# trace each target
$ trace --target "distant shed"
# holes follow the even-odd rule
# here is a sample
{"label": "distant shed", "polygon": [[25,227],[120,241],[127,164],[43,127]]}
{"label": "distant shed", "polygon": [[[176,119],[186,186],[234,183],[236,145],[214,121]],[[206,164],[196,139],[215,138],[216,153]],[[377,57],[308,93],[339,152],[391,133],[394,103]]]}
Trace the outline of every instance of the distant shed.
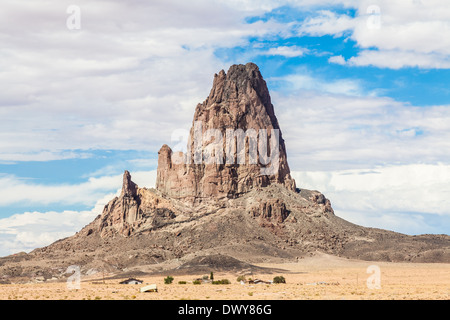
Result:
{"label": "distant shed", "polygon": [[258,279],[254,279],[256,280],[249,280],[248,283],[251,284],[272,284],[272,282],[270,281],[266,281]]}

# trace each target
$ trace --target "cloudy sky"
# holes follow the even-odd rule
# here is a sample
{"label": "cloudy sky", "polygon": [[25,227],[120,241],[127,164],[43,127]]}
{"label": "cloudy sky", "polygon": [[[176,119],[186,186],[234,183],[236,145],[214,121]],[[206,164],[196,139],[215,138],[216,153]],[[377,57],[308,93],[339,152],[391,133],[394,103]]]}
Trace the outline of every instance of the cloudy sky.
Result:
{"label": "cloudy sky", "polygon": [[447,0],[360,0],[262,0],[127,1],[73,0],[2,0],[0,15],[0,241],[0,256],[33,249],[74,233],[93,219],[119,190],[123,171],[128,168],[139,186],[151,187],[154,183],[158,148],[164,143],[171,144],[171,132],[190,127],[195,106],[206,98],[212,85],[213,75],[235,63],[256,62],[267,82],[287,147],[289,164],[299,187],[321,190],[331,201],[337,215],[364,226],[384,228],[408,234],[450,233],[450,6]]}

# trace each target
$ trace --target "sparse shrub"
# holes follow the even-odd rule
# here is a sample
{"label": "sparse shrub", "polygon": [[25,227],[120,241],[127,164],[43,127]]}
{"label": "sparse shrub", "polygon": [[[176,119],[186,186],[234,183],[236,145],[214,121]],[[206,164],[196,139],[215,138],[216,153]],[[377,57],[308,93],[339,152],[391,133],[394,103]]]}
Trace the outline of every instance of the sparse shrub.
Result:
{"label": "sparse shrub", "polygon": [[200,285],[201,283],[201,281],[199,280],[194,280],[193,283],[195,285]]}
{"label": "sparse shrub", "polygon": [[201,278],[204,280],[208,280],[209,279],[208,275],[205,275]]}
{"label": "sparse shrub", "polygon": [[246,282],[246,277],[242,275],[237,277],[237,282],[242,282],[240,281]]}
{"label": "sparse shrub", "polygon": [[166,276],[168,277],[164,278],[164,283],[167,284],[171,284],[173,282],[174,278],[171,276]]}
{"label": "sparse shrub", "polygon": [[210,280],[214,280],[214,276],[212,271],[210,274]]}
{"label": "sparse shrub", "polygon": [[188,282],[184,281],[179,281],[178,284],[185,284]]}
{"label": "sparse shrub", "polygon": [[276,276],[275,278],[274,276],[273,283],[286,283],[285,278],[282,276]]}
{"label": "sparse shrub", "polygon": [[231,282],[227,279],[221,279],[223,280],[212,281],[212,284],[231,284]]}
{"label": "sparse shrub", "polygon": [[248,294],[249,296],[253,296],[253,292],[248,292]]}

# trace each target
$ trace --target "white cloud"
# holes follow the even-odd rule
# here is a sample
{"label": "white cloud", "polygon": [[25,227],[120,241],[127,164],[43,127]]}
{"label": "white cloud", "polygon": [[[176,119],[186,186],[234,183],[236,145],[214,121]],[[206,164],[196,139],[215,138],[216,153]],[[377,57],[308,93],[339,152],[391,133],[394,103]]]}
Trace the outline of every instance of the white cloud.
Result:
{"label": "white cloud", "polygon": [[[19,178],[15,176],[9,175],[0,176],[0,192],[3,196],[0,199],[0,206],[6,206],[16,204],[50,205],[54,204],[77,205],[91,205],[95,204],[97,200],[112,192],[119,194],[122,184],[122,174],[118,175],[112,175],[88,178],[86,182],[75,184],[37,184],[29,180]],[[156,179],[156,171],[139,171],[137,172],[131,172],[133,180],[141,187],[154,187]]]}
{"label": "white cloud", "polygon": [[345,65],[346,62],[344,57],[341,55],[337,56],[332,56],[327,60],[331,63],[334,63],[342,65]]}
{"label": "white cloud", "polygon": [[156,181],[157,173],[156,169],[151,171],[147,171],[131,172],[133,182],[134,181],[139,187],[154,188],[156,185]]}
{"label": "white cloud", "polygon": [[116,195],[113,193],[109,193],[102,196],[95,204],[92,210],[84,211],[72,211],[68,210],[61,212],[50,211],[48,212],[28,212],[12,215],[6,218],[0,219],[0,256],[16,253],[22,251],[27,252],[39,247],[46,246],[59,239],[73,235],[85,226],[94,220],[96,216],[102,213],[104,206]]}
{"label": "white cloud", "polygon": [[78,152],[63,150],[40,150],[42,151],[30,152],[25,152],[5,153],[1,154],[0,164],[14,163],[18,161],[37,161],[41,162],[57,160],[72,159],[85,159],[90,157],[92,155],[88,152]]}
{"label": "white cloud", "polygon": [[277,55],[286,57],[290,58],[295,57],[300,57],[308,53],[309,51],[308,49],[299,47],[297,46],[281,46],[279,47],[271,48],[262,54],[272,56]]}
{"label": "white cloud", "polygon": [[[288,91],[295,92],[299,90],[306,90],[315,92],[318,94],[328,93],[333,94],[338,94],[350,96],[360,96],[364,94],[363,89],[357,81],[349,79],[338,79],[334,80],[326,79],[322,79],[313,75],[308,70],[300,70],[299,72],[279,78],[271,78],[270,80],[286,82]],[[282,90],[286,92],[286,89]]]}
{"label": "white cloud", "polygon": [[[13,193],[7,193],[2,199],[0,205],[28,201],[38,204],[59,203],[69,204],[78,203],[93,205],[92,210],[79,211],[67,210],[60,212],[53,211],[43,212],[26,212],[12,215],[6,218],[0,219],[0,256],[6,255],[22,251],[27,252],[36,248],[48,245],[59,239],[73,235],[86,225],[93,221],[96,216],[102,213],[104,206],[116,196],[120,195],[122,180],[122,176],[107,176],[96,179],[91,179],[87,182],[78,185],[68,186],[24,185],[10,177],[1,179],[8,179],[9,183],[22,184],[12,189],[19,192],[23,186],[24,190],[14,197]],[[131,172],[132,180],[141,187],[151,188],[155,186],[156,176],[156,171]],[[6,188],[0,187],[0,193],[8,192]],[[13,197],[7,201],[5,197]],[[116,192],[111,192],[111,188]]]}
{"label": "white cloud", "polygon": [[436,219],[430,219],[432,216],[426,213],[409,213],[385,211],[381,212],[359,211],[340,210],[335,210],[335,214],[340,217],[358,225],[375,228],[379,228],[411,235],[424,234],[448,234],[449,224],[449,217],[439,217]]}
{"label": "white cloud", "polygon": [[358,4],[359,0],[218,0],[218,2],[226,4],[236,10],[258,13],[269,11],[282,6],[289,6],[296,7],[304,9],[327,6],[334,6],[353,7]]}
{"label": "white cloud", "polygon": [[121,175],[100,177],[98,178],[89,178],[88,181],[78,184],[57,184],[53,185],[43,184],[36,184],[28,180],[24,180],[14,176],[9,175],[0,177],[0,191],[3,195],[0,200],[0,206],[6,206],[16,204],[39,204],[43,205],[58,204],[75,205],[73,204],[90,205],[94,203],[106,193],[117,190],[121,185]]}
{"label": "white cloud", "polygon": [[21,161],[34,157],[38,160],[64,159],[72,154],[66,150],[109,149],[126,149],[155,150],[168,140],[173,130],[190,123],[195,106],[207,96],[213,74],[228,67],[213,54],[217,48],[228,48],[247,43],[250,36],[257,37],[285,33],[285,26],[272,20],[248,24],[243,20],[248,13],[220,1],[198,1],[188,3],[181,1],[129,1],[125,4],[117,1],[76,1],[81,10],[81,30],[68,30],[65,23],[67,4],[49,0],[46,5],[16,1],[3,1],[0,16],[0,40],[3,44],[0,50],[0,81],[2,85],[0,96],[0,161]]}
{"label": "white cloud", "polygon": [[[45,6],[17,1],[4,1],[0,15],[0,40],[3,45],[0,51],[0,80],[3,85],[0,95],[0,161],[50,160],[80,157],[79,153],[66,150],[109,149],[133,149],[157,150],[174,129],[189,126],[195,105],[207,96],[212,74],[227,66],[215,57],[214,52],[217,48],[227,48],[247,44],[249,37],[281,35],[291,32],[292,24],[279,23],[272,20],[250,24],[244,22],[245,17],[266,12],[282,5],[292,5],[308,10],[327,5],[341,5],[358,9],[357,18],[323,9],[303,22],[299,33],[317,35],[330,34],[335,35],[348,34],[363,49],[358,55],[347,60],[340,56],[330,57],[329,62],[358,66],[371,65],[390,68],[413,66],[432,68],[449,68],[450,40],[448,22],[448,9],[445,2],[377,1],[381,11],[381,29],[367,28],[367,9],[372,1],[269,1],[261,2],[197,1],[195,5],[174,1],[130,1],[127,5],[109,1],[78,1],[82,14],[82,30],[71,31],[66,28],[66,4],[52,0]],[[303,76],[291,80],[306,89],[312,89],[311,79],[318,90],[334,94],[361,95],[361,88],[356,82],[347,80],[325,81]],[[266,54],[283,55],[287,57],[300,56],[306,53],[304,48],[292,46],[282,46],[267,50]]]}
{"label": "white cloud", "polygon": [[57,240],[63,238],[73,235],[86,225],[94,220],[97,215],[101,213],[101,210],[94,209],[90,211],[84,211],[78,212],[74,211],[52,212],[28,212],[13,215],[7,218],[0,219],[0,256],[16,253],[22,251],[28,252],[36,248],[48,245]]}
{"label": "white cloud", "polygon": [[370,65],[384,68],[399,69],[405,67],[415,67],[435,69],[445,68],[446,69],[450,68],[450,55],[444,55],[433,53],[419,53],[412,51],[390,50],[363,50],[356,57],[351,57],[348,61],[342,60],[333,60],[330,58],[330,62],[341,64],[347,64],[351,66],[368,66]]}
{"label": "white cloud", "polygon": [[[388,229],[396,231],[411,233],[442,233],[450,228],[450,200],[448,196],[450,192],[450,165],[438,164],[410,164],[408,165],[395,165],[365,169],[360,169],[329,171],[296,171],[292,174],[299,186],[308,189],[320,190],[330,199],[337,215],[361,225]],[[435,220],[441,221],[441,226],[425,219],[433,216]]]}
{"label": "white cloud", "polygon": [[327,10],[320,10],[317,16],[308,18],[303,22],[299,31],[299,35],[305,35],[320,36],[330,34],[337,36],[341,36],[345,33],[355,28],[356,22],[353,18],[348,16],[344,14],[339,15],[331,11]]}
{"label": "white cloud", "polygon": [[[283,5],[296,6],[307,10],[326,5],[341,5],[358,9],[359,15],[355,18],[325,10],[306,20],[300,29],[300,33],[337,35],[347,33],[363,48],[379,48],[375,50],[363,50],[358,55],[347,60],[339,56],[329,58],[330,63],[357,65],[370,65],[395,68],[410,66],[437,68],[448,66],[448,38],[445,23],[448,11],[435,0],[435,10],[427,4],[423,5],[423,15],[416,12],[418,3],[406,2],[402,5],[384,1],[380,2],[383,27],[379,30],[368,30],[365,11],[370,2],[346,1],[269,1],[261,2],[197,1],[195,5],[174,1],[131,1],[127,5],[109,1],[78,1],[82,14],[82,29],[70,32],[65,26],[66,4],[52,0],[45,6],[17,1],[5,1],[2,5],[0,24],[0,40],[3,45],[0,51],[0,80],[3,85],[0,95],[0,161],[6,162],[35,160],[42,161],[83,156],[78,153],[66,150],[123,149],[157,150],[176,128],[189,128],[195,105],[206,97],[212,81],[211,75],[228,65],[214,57],[216,48],[227,48],[248,44],[248,37],[269,37],[291,32],[293,25],[280,23],[271,20],[249,24],[244,22],[244,17],[261,14]],[[351,80],[321,80],[307,74],[289,80],[299,88],[321,91],[333,94],[360,95],[364,94],[359,83]],[[309,52],[304,48],[293,46],[281,46],[266,50],[265,54],[283,55],[287,57],[300,56]]]}
{"label": "white cloud", "polygon": [[[450,9],[446,0],[421,1],[408,0],[398,1],[379,0],[375,4],[372,0],[357,1],[350,5],[357,10],[357,15],[353,17],[345,14],[338,14],[330,10],[323,10],[303,22],[299,29],[299,33],[317,36],[328,35],[341,36],[345,35],[355,41],[362,50],[357,56],[347,60],[349,65],[360,66],[372,65],[377,67],[398,69],[404,67],[435,68],[450,68]],[[334,58],[329,61],[342,64],[343,60],[339,58]]]}
{"label": "white cloud", "polygon": [[[273,93],[272,100],[277,109],[277,116],[286,142],[291,169],[323,170],[324,167],[330,170],[363,168],[400,163],[404,164],[448,162],[450,146],[450,106],[416,107],[384,97],[370,96],[355,96],[314,91],[306,85],[296,91],[292,90],[288,93]],[[315,83],[308,79],[304,83]]]}
{"label": "white cloud", "polygon": [[380,13],[380,29],[368,28],[367,20],[372,16],[367,13],[367,8],[374,3],[371,1],[363,1],[358,8],[361,21],[357,25],[354,30],[353,37],[361,46],[365,48],[376,47],[382,50],[392,50],[413,51],[419,53],[437,53],[445,55],[450,54],[450,26],[448,22],[450,18],[450,12],[447,1],[443,0],[421,1],[407,0],[409,1],[392,1],[382,0],[377,3]]}

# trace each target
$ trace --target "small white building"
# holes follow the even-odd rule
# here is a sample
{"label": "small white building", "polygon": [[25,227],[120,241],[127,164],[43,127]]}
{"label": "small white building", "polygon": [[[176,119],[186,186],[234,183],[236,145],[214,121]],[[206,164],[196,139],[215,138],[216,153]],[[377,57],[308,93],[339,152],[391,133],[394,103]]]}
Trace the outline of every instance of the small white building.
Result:
{"label": "small white building", "polygon": [[144,281],[140,280],[134,278],[130,278],[126,280],[125,280],[119,283],[122,284],[142,284],[143,282]]}

